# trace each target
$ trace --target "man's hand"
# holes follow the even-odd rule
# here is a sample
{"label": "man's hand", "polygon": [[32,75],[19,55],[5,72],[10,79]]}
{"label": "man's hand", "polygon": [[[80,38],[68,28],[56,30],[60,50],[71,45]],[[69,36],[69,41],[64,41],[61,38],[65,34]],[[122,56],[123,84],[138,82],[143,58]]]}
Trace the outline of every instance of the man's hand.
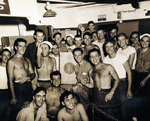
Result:
{"label": "man's hand", "polygon": [[139,83],[141,84],[139,85],[144,86],[146,82],[146,80],[145,79]]}
{"label": "man's hand", "polygon": [[21,75],[23,76],[19,78],[16,80],[22,84],[25,82],[29,81],[30,79],[30,77],[24,74]]}
{"label": "man's hand", "polygon": [[10,102],[13,106],[14,105],[17,103],[17,99],[14,97],[13,97]]}
{"label": "man's hand", "polygon": [[112,99],[113,95],[112,91],[111,93],[110,91],[105,97],[105,101],[107,102],[107,101]]}
{"label": "man's hand", "polygon": [[127,92],[127,98],[130,99],[132,98],[132,92],[133,91],[129,90]]}

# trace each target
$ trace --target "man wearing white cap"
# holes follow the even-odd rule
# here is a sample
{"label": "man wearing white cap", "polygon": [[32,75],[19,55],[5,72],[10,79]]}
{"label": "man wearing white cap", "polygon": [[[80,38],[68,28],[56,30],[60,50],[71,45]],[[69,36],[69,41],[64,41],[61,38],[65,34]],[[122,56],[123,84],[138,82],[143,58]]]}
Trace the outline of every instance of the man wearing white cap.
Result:
{"label": "man wearing white cap", "polygon": [[38,68],[37,66],[38,80],[38,86],[45,87],[46,89],[51,86],[50,81],[51,80],[50,77],[51,72],[56,70],[56,60],[52,57],[49,56],[50,52],[51,47],[52,49],[52,45],[51,43],[47,41],[43,41],[39,47],[38,46],[37,57],[37,64]]}

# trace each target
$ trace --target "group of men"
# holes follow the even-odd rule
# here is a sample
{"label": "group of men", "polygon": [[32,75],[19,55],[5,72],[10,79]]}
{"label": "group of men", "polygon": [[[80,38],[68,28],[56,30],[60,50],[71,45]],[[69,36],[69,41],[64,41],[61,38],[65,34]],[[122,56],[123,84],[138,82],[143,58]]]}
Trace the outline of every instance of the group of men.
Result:
{"label": "group of men", "polygon": [[[11,57],[11,52],[7,49],[3,49],[1,52],[2,61],[0,66],[2,78],[0,81],[0,94],[2,98],[0,100],[0,111],[1,119],[6,119],[7,109],[9,106],[9,99],[11,104],[12,112],[10,115],[12,121],[49,121],[79,121],[81,120],[86,121],[90,120],[99,121],[107,121],[112,119],[98,112],[95,107],[92,107],[92,114],[91,111],[91,103],[98,106],[106,106],[110,107],[117,104],[122,105],[119,107],[102,109],[108,114],[121,121],[131,121],[133,116],[130,115],[130,105],[124,101],[132,98],[132,92],[136,91],[132,88],[137,88],[138,82],[139,82],[142,86],[148,81],[150,76],[149,71],[150,70],[149,63],[149,53],[150,34],[141,34],[139,42],[141,45],[140,50],[137,51],[134,46],[130,46],[127,35],[124,33],[117,34],[118,29],[115,28],[109,31],[110,37],[109,39],[105,37],[105,32],[102,28],[95,32],[95,24],[91,20],[88,24],[89,30],[83,32],[83,27],[79,28],[81,33],[74,36],[74,39],[70,34],[66,38],[66,43],[62,42],[62,34],[58,32],[53,35],[54,40],[54,44],[48,41],[44,41],[45,33],[41,30],[37,28],[33,36],[36,41],[27,45],[27,40],[20,38],[16,39],[14,43],[14,48],[15,54]],[[59,65],[58,61],[60,52],[72,52],[74,59],[77,63],[75,69],[75,73],[77,82],[68,92],[61,87],[61,74],[59,70]],[[131,72],[137,69],[138,74],[143,76],[139,81],[134,83],[135,75],[133,77]],[[91,114],[95,117],[91,119]],[[144,58],[146,54],[148,58]],[[28,101],[32,103],[24,103]],[[6,104],[4,106],[2,101]]]}

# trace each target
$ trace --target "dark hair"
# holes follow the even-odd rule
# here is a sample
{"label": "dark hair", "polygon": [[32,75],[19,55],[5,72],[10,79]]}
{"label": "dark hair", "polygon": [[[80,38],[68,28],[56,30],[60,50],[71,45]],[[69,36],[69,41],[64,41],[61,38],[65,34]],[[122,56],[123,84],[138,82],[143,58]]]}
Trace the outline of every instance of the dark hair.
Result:
{"label": "dark hair", "polygon": [[61,36],[63,35],[59,32],[56,32],[53,36],[54,39],[57,34]]}
{"label": "dark hair", "polygon": [[82,38],[81,35],[75,35],[74,39],[75,41],[75,38]]}
{"label": "dark hair", "polygon": [[104,44],[103,46],[104,46],[105,48],[106,44],[111,43],[114,45],[116,45],[115,41],[112,37],[112,39],[107,39]]}
{"label": "dark hair", "polygon": [[67,97],[71,94],[72,94],[74,98],[74,94],[71,92],[66,90],[66,91],[63,92],[60,97],[60,102],[64,102],[65,97]]}
{"label": "dark hair", "polygon": [[45,34],[45,32],[41,29],[36,29],[33,35],[34,35],[38,34],[36,33],[39,32],[43,33],[44,36]]}
{"label": "dark hair", "polygon": [[11,56],[11,51],[7,49],[3,49],[2,51],[1,49],[0,55],[4,54],[2,53],[6,51],[10,53]]}
{"label": "dark hair", "polygon": [[95,31],[91,33],[91,38],[95,32],[97,36],[97,31]]}
{"label": "dark hair", "polygon": [[101,55],[100,50],[95,48],[91,49],[88,53],[88,57],[90,57],[90,53],[95,52],[96,52],[100,55]]}
{"label": "dark hair", "polygon": [[43,92],[47,93],[46,89],[43,87],[38,87],[34,90],[33,95],[34,96],[41,91],[45,91]]}
{"label": "dark hair", "polygon": [[134,34],[138,34],[139,37],[140,35],[141,34],[137,31],[133,31],[130,36],[131,38],[133,35]]}
{"label": "dark hair", "polygon": [[85,35],[88,35],[91,39],[91,33],[89,32],[85,32],[83,35],[83,39]]}
{"label": "dark hair", "polygon": [[121,36],[124,36],[127,40],[128,38],[128,36],[124,33],[119,33],[117,36],[117,40],[118,42],[118,38]]}
{"label": "dark hair", "polygon": [[27,41],[25,39],[21,38],[17,38],[14,43],[14,50],[16,54],[16,51],[15,46],[18,46],[18,43],[21,42],[25,42],[23,43],[27,44]]}
{"label": "dark hair", "polygon": [[89,27],[89,24],[94,24],[95,26],[95,23],[93,21],[89,21],[88,24]]}
{"label": "dark hair", "polygon": [[110,28],[109,31],[110,32],[114,29],[116,29],[118,33],[119,28],[116,26],[114,26]]}
{"label": "dark hair", "polygon": [[77,50],[78,51],[80,51],[83,55],[83,50],[80,48],[75,48],[75,50],[74,48],[72,52],[74,56],[74,54]]}
{"label": "dark hair", "polygon": [[52,81],[53,79],[53,75],[60,75],[60,79],[61,78],[61,74],[60,71],[53,71],[53,73],[52,71],[50,75],[51,79]]}

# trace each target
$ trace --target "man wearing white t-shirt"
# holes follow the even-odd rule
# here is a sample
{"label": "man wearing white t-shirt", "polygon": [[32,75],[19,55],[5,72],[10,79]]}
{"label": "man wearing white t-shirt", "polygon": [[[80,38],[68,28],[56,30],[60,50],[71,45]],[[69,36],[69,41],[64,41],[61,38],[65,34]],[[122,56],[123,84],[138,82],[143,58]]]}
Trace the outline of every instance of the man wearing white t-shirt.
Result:
{"label": "man wearing white t-shirt", "polygon": [[[111,64],[115,69],[119,77],[120,81],[118,88],[118,93],[119,91],[118,98],[119,102],[122,103],[127,99],[130,99],[132,96],[131,88],[132,80],[131,70],[129,65],[128,60],[125,56],[117,52],[116,53],[115,44],[113,41],[109,41],[109,39],[105,44],[106,51],[108,54],[104,59],[103,63]],[[130,119],[128,115],[129,113],[126,112],[128,107],[126,106],[128,105],[124,104],[121,107],[121,117],[123,121],[129,121]],[[127,79],[126,76],[126,72],[127,74]],[[128,80],[128,84],[127,82],[126,80]]]}
{"label": "man wearing white t-shirt", "polygon": [[0,63],[0,119],[4,121],[5,121],[7,109],[9,105],[9,97],[8,82],[6,70],[6,64],[11,55],[11,52],[7,49],[3,49],[0,53],[0,54],[2,58],[1,62]]}
{"label": "man wearing white t-shirt", "polygon": [[136,51],[134,47],[128,45],[128,38],[126,34],[124,33],[120,33],[117,37],[117,41],[120,47],[118,50],[118,53],[120,53],[124,55],[125,55],[129,62],[130,68],[134,70],[135,69],[136,59],[137,58],[136,55]]}

